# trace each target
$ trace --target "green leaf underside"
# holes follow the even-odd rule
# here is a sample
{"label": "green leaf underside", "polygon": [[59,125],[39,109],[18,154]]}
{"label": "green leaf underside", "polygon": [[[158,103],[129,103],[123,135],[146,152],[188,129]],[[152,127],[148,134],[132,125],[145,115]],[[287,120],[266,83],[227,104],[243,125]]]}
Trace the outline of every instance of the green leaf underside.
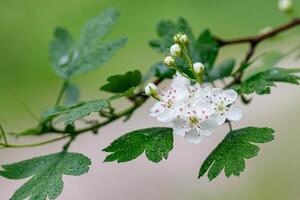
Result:
{"label": "green leaf underside", "polygon": [[271,92],[271,87],[272,87],[276,86],[274,82],[282,82],[294,84],[299,84],[300,77],[294,74],[300,72],[300,69],[295,69],[275,68],[271,68],[271,69],[258,73],[250,77],[239,85],[234,86],[234,90],[235,89],[241,94],[250,94],[255,92],[256,93],[260,95],[266,94],[270,94]]}
{"label": "green leaf underside", "polygon": [[125,38],[118,39],[111,41],[106,42],[100,41],[111,29],[115,23],[119,15],[117,11],[113,9],[111,9],[88,21],[84,26],[81,31],[81,35],[78,44],[74,44],[72,38],[69,33],[65,30],[61,28],[57,28],[54,35],[54,40],[49,44],[50,58],[52,62],[54,69],[58,75],[65,79],[69,79],[71,76],[85,73],[96,69],[110,59],[114,54],[117,50],[124,46],[126,42]]}
{"label": "green leaf underside", "polygon": [[55,38],[51,43],[50,41],[49,48],[50,60],[51,60],[54,71],[60,76],[64,78],[65,78],[65,74],[63,70],[63,69],[68,62],[69,58],[72,53],[72,52],[74,45],[73,39],[69,32],[63,28],[57,27],[54,32],[54,38]]}
{"label": "green leaf underside", "polygon": [[151,161],[156,163],[160,162],[163,158],[167,159],[169,153],[173,147],[173,131],[171,128],[156,127],[150,128],[142,129],[130,132],[120,137],[111,143],[111,145],[102,150],[111,154],[105,158],[104,162],[110,162],[114,161],[121,162],[127,162],[135,159],[145,152],[146,157]]}
{"label": "green leaf underside", "polygon": [[227,134],[227,135],[222,141],[211,153],[206,159],[203,163],[200,169],[199,174],[199,178],[203,176],[208,171],[208,177],[210,181],[217,177],[221,172],[224,169],[226,177],[229,177],[233,175],[238,176],[244,171],[245,167],[245,159],[249,159],[256,156],[259,151],[259,147],[252,143],[266,143],[272,141],[274,138],[273,134],[274,130],[270,128],[265,128],[247,127],[241,129],[235,130]]}
{"label": "green leaf underside", "polygon": [[55,121],[55,123],[58,123],[64,121],[65,124],[74,124],[76,120],[80,119],[89,115],[94,112],[99,112],[104,109],[108,107],[109,107],[109,101],[105,99],[102,99],[98,100],[90,101],[83,103],[77,107],[75,107],[72,109],[67,113],[66,114],[59,117]]}
{"label": "green leaf underside", "polygon": [[101,89],[102,90],[109,92],[116,93],[122,93],[133,87],[134,87],[138,86],[141,82],[142,78],[142,75],[140,71],[138,70],[133,70],[135,71],[131,71],[124,73],[126,74],[110,76],[107,80],[108,83],[102,86]]}
{"label": "green leaf underside", "polygon": [[235,60],[232,58],[230,58],[223,61],[223,62],[213,67],[214,68],[210,71],[209,72],[209,77],[206,77],[207,80],[212,81],[219,79],[221,79],[230,76],[234,68],[235,64]]}
{"label": "green leaf underside", "polygon": [[62,178],[64,174],[65,175],[79,176],[86,173],[89,169],[91,163],[90,159],[83,155],[78,153],[60,152],[61,153],[52,154],[44,156],[38,157],[23,161],[15,163],[2,166],[4,170],[0,171],[0,175],[6,178],[10,179],[14,179],[18,180],[30,177],[32,178],[28,181],[18,189],[16,191],[11,198],[11,200],[21,200],[26,199],[30,197],[30,200],[38,200],[55,199],[59,196],[63,189],[63,182]]}

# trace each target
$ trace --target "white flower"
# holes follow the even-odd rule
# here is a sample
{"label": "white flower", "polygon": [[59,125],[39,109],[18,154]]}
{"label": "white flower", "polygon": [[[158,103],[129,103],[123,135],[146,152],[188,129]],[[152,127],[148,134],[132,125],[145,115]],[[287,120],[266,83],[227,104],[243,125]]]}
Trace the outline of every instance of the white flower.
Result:
{"label": "white flower", "polygon": [[212,117],[217,123],[219,125],[223,124],[226,120],[227,119],[231,121],[237,121],[241,119],[242,115],[241,109],[234,105],[233,105],[236,101],[238,96],[236,92],[235,91],[231,89],[223,91],[222,89],[217,88],[213,88],[211,91],[210,102],[214,107],[215,112],[213,116]]}
{"label": "white flower", "polygon": [[279,0],[278,5],[279,10],[283,12],[286,12],[292,10],[293,4],[292,0]]}
{"label": "white flower", "polygon": [[170,54],[173,56],[180,56],[181,54],[181,47],[177,44],[173,44],[170,48]]}
{"label": "white flower", "polygon": [[198,74],[202,74],[202,72],[203,72],[205,67],[204,66],[201,62],[195,62],[193,65],[193,67],[194,71]]}
{"label": "white flower", "polygon": [[175,61],[173,57],[171,56],[166,56],[164,60],[164,64],[169,67],[174,65]]}
{"label": "white flower", "polygon": [[211,135],[216,128],[227,120],[237,121],[241,119],[242,115],[241,110],[235,105],[234,105],[237,99],[237,93],[233,90],[225,90],[218,88],[205,87],[197,83],[192,84],[190,80],[181,75],[177,72],[172,81],[169,88],[160,92],[158,100],[150,110],[150,116],[156,117],[158,121],[171,124],[175,134],[183,136],[188,142],[197,144],[201,141],[202,137]]}
{"label": "white flower", "polygon": [[193,104],[188,103],[186,108],[181,108],[181,113],[176,119],[172,121],[172,127],[174,131],[175,134],[180,135],[185,137],[185,138],[188,142],[196,144],[200,142],[203,136],[207,136],[211,135],[214,130],[217,126],[217,123],[212,119],[210,117],[214,112],[214,111],[210,105],[206,104],[197,104],[191,105]]}
{"label": "white flower", "polygon": [[156,85],[152,83],[148,83],[145,88],[145,91],[146,95],[151,96],[157,99],[159,99],[158,90],[157,86]]}
{"label": "white flower", "polygon": [[185,92],[184,94],[183,89],[179,88],[177,89],[171,86],[170,88],[161,92],[159,101],[155,103],[153,107],[150,110],[150,116],[155,117],[156,117],[158,121],[165,122],[170,122],[176,118],[180,112],[180,107],[182,107],[185,97]]}

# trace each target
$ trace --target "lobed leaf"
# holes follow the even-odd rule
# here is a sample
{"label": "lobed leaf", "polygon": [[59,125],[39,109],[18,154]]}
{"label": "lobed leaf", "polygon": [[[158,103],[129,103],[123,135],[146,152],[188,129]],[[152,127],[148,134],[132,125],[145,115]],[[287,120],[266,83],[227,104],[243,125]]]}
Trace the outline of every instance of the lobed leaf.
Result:
{"label": "lobed leaf", "polygon": [[111,153],[105,158],[104,162],[110,162],[114,161],[121,162],[127,162],[132,160],[136,158],[145,152],[147,158],[151,161],[156,163],[160,162],[163,158],[167,159],[169,153],[173,147],[173,130],[170,128],[155,127],[153,128],[142,129],[130,132],[120,137],[111,143],[107,148],[103,149],[103,151]]}
{"label": "lobed leaf", "polygon": [[247,127],[229,132],[219,145],[213,150],[203,163],[200,169],[198,178],[202,177],[208,171],[208,177],[210,181],[217,177],[221,172],[223,169],[227,178],[233,175],[238,176],[244,171],[245,167],[245,160],[253,157],[257,155],[260,148],[252,143],[266,143],[272,141],[274,138],[273,134],[274,130],[270,128]]}
{"label": "lobed leaf", "polygon": [[256,93],[260,95],[269,94],[270,94],[271,90],[271,86],[272,87],[276,86],[274,82],[282,82],[294,84],[299,84],[300,77],[294,74],[300,72],[300,69],[293,69],[275,68],[271,68],[271,69],[255,74],[244,81],[239,85],[234,86],[234,90],[235,89],[241,94],[250,94],[255,92]]}
{"label": "lobed leaf", "polygon": [[119,15],[117,11],[113,9],[110,9],[96,17],[91,19],[85,24],[81,31],[80,39],[77,45],[73,44],[73,40],[70,35],[67,31],[61,28],[56,29],[55,34],[55,40],[49,44],[49,48],[50,52],[50,56],[54,69],[58,75],[65,79],[69,79],[71,76],[85,73],[96,69],[103,64],[109,60],[114,54],[118,50],[123,47],[126,42],[125,38],[118,39],[106,42],[104,42],[101,40],[111,29],[115,23]]}
{"label": "lobed leaf", "polygon": [[72,53],[74,46],[74,42],[72,37],[68,31],[63,28],[59,27],[55,29],[54,34],[54,39],[49,45],[49,50],[50,58],[54,70],[60,77],[65,78],[66,78],[65,69],[65,67],[69,64]]}
{"label": "lobed leaf", "polygon": [[207,78],[206,76],[206,80],[210,81],[214,81],[215,80],[224,78],[230,76],[234,68],[236,62],[235,61],[233,58],[230,58],[223,61],[223,62],[213,67],[213,69],[208,72],[209,74],[209,75]]}
{"label": "lobed leaf", "polygon": [[55,123],[58,123],[63,121],[66,125],[69,124],[74,124],[76,120],[80,119],[89,115],[94,112],[99,112],[104,109],[109,107],[109,101],[105,99],[102,99],[98,100],[90,101],[77,105],[79,106],[75,106],[71,109],[65,114],[59,117],[55,121]]}
{"label": "lobed leaf", "polygon": [[63,181],[62,179],[63,175],[68,175],[79,176],[88,172],[91,163],[90,159],[83,155],[78,153],[61,152],[59,153],[42,156],[19,162],[11,164],[2,165],[4,170],[0,171],[0,175],[4,177],[9,179],[13,179],[17,180],[26,178],[31,177],[24,185],[17,189],[11,198],[11,200],[21,200],[29,198],[32,200],[37,200],[56,199],[61,193],[63,189]]}
{"label": "lobed leaf", "polygon": [[215,40],[213,36],[210,32],[209,30],[205,30],[199,37],[198,39],[193,45],[194,50],[192,51],[193,59],[193,60],[202,62],[205,65],[206,69],[210,70],[212,68],[215,61],[217,57],[219,49],[219,45],[218,44]]}
{"label": "lobed leaf", "polygon": [[124,74],[120,75],[118,75],[110,76],[107,80],[108,83],[102,86],[100,89],[108,92],[117,93],[122,93],[128,90],[129,89],[137,86],[141,83],[142,79],[142,75],[140,71],[139,70],[135,70],[133,71],[129,71]]}
{"label": "lobed leaf", "polygon": [[150,40],[149,44],[153,49],[163,53],[167,51],[173,43],[173,36],[179,32],[183,32],[189,35],[191,41],[193,41],[194,37],[190,26],[184,18],[180,17],[180,19],[179,17],[176,23],[175,23],[169,20],[160,21],[158,25],[157,24],[156,32],[160,39]]}

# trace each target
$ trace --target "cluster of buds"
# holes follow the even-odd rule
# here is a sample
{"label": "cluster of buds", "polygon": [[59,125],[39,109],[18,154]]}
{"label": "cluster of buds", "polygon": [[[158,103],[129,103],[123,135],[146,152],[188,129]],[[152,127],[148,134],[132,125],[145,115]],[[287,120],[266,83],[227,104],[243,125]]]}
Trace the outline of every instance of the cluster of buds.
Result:
{"label": "cluster of buds", "polygon": [[190,44],[190,40],[187,34],[183,33],[177,33],[177,34],[173,36],[173,40],[174,44],[170,47],[169,51],[169,55],[166,56],[164,60],[164,64],[169,67],[176,67],[175,64],[175,59],[176,57],[180,57],[184,59],[184,60],[188,62],[191,69],[192,70],[199,81],[200,82],[202,82],[203,79],[202,78],[204,70],[204,66],[202,63],[198,62],[196,62],[192,64],[191,58],[189,56],[185,51],[188,51],[188,45]]}
{"label": "cluster of buds", "polygon": [[174,43],[170,48],[170,55],[166,56],[164,60],[164,64],[169,67],[173,67],[175,63],[175,57],[181,57],[182,55],[182,47],[187,46],[189,43],[189,38],[186,34],[182,33],[177,33],[173,38]]}

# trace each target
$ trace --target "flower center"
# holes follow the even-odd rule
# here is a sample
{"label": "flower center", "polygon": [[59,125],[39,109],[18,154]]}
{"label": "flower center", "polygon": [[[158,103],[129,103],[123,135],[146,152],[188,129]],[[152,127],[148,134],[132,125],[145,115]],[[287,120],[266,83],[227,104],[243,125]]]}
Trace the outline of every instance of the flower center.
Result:
{"label": "flower center", "polygon": [[189,121],[190,125],[195,126],[197,126],[199,122],[198,118],[194,116],[190,116],[189,119]]}
{"label": "flower center", "polygon": [[219,103],[221,104],[218,104],[217,109],[219,112],[224,113],[226,111],[226,107],[223,103]]}

